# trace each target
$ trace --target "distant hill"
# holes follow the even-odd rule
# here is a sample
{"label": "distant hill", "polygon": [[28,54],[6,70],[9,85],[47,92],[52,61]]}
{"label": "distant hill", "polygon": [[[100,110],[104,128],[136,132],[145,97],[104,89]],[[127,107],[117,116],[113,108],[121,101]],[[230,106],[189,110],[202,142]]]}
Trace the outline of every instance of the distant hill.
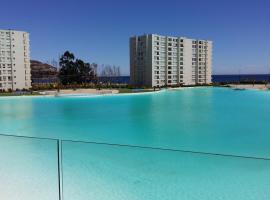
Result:
{"label": "distant hill", "polygon": [[31,60],[31,74],[32,84],[45,84],[56,83],[57,81],[57,77],[58,71],[57,73],[57,68],[50,65],[46,63],[43,63],[39,61],[35,60]]}

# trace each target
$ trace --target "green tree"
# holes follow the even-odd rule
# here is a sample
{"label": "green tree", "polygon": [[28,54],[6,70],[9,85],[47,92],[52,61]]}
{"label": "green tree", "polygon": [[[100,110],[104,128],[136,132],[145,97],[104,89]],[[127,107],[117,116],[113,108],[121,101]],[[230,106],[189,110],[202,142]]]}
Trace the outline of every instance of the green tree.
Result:
{"label": "green tree", "polygon": [[80,59],[75,59],[75,58],[74,54],[68,51],[67,51],[61,56],[59,64],[60,65],[59,78],[62,84],[65,85],[77,83],[77,84],[88,83],[94,80],[96,76],[95,71],[91,66],[91,64],[87,63]]}

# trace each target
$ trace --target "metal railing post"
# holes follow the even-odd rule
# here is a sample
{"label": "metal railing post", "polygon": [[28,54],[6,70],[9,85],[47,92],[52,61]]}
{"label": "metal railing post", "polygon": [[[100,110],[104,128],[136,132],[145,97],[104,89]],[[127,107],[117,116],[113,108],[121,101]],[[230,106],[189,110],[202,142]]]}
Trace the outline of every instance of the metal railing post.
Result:
{"label": "metal railing post", "polygon": [[58,182],[59,196],[59,200],[63,200],[63,190],[62,186],[63,188],[62,175],[62,141],[58,139],[57,142],[57,153],[58,169]]}

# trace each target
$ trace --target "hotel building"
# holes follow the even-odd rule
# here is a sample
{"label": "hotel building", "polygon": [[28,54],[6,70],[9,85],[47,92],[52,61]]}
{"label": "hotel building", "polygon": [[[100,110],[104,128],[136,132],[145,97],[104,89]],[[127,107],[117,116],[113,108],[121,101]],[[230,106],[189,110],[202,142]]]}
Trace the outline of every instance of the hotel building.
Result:
{"label": "hotel building", "polygon": [[16,90],[29,89],[31,86],[30,60],[29,39],[29,34],[25,32],[20,31],[8,30],[0,30],[0,90]]}
{"label": "hotel building", "polygon": [[212,65],[212,41],[192,39],[190,39],[183,37],[179,37],[163,36],[155,34],[148,34],[140,36],[135,36],[130,38],[130,80],[132,85],[137,86],[144,86],[153,87],[177,85],[194,85],[209,84],[211,83]]}

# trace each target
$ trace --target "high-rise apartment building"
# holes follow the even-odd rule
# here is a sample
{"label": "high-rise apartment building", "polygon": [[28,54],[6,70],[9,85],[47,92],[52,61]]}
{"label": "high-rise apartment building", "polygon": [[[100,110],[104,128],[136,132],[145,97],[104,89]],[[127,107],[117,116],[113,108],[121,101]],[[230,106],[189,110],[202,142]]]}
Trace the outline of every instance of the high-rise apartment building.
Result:
{"label": "high-rise apartment building", "polygon": [[31,86],[30,59],[29,38],[29,34],[26,32],[10,30],[0,30],[0,90],[16,90],[29,89]]}
{"label": "high-rise apartment building", "polygon": [[211,84],[212,64],[212,41],[191,39],[183,37],[179,37],[163,36],[155,34],[146,34],[146,35],[131,37],[130,40],[130,74],[131,84],[137,86],[160,87],[158,86],[183,85]]}

